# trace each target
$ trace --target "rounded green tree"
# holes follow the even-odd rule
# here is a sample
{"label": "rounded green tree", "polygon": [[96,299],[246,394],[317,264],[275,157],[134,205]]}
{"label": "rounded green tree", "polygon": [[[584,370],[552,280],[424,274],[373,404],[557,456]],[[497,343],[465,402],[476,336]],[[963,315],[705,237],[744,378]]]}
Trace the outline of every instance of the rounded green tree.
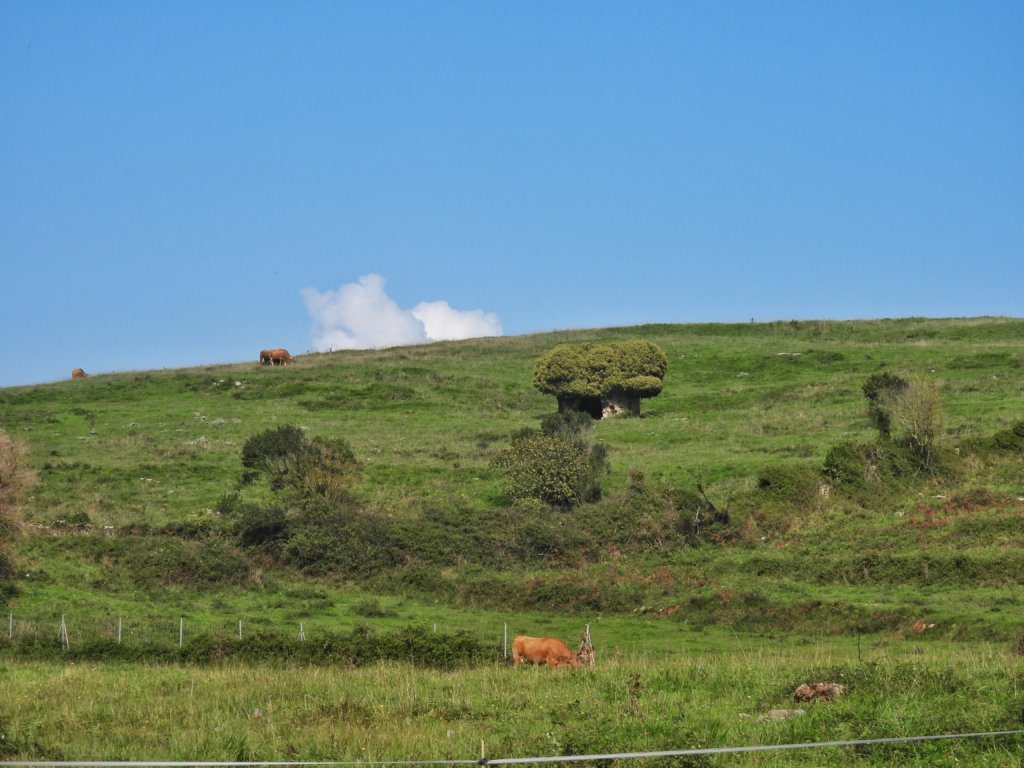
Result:
{"label": "rounded green tree", "polygon": [[667,356],[657,345],[643,341],[603,343],[559,344],[535,363],[534,384],[541,393],[556,395],[560,411],[574,410],[586,412],[595,418],[621,414],[638,415],[640,411],[640,399],[655,396],[660,393],[667,366]]}

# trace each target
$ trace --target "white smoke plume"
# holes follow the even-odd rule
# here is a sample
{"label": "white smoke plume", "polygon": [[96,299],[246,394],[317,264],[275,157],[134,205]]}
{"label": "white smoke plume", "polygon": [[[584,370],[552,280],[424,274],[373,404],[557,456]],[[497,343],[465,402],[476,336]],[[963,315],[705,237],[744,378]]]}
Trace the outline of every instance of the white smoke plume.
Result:
{"label": "white smoke plume", "polygon": [[496,314],[475,310],[462,311],[454,309],[445,301],[423,302],[408,310],[402,308],[384,292],[385,278],[375,274],[361,276],[357,282],[343,285],[336,291],[321,292],[313,288],[303,290],[302,295],[313,323],[312,336],[313,347],[319,351],[334,349],[359,349],[396,346],[434,341],[503,335],[500,320]]}

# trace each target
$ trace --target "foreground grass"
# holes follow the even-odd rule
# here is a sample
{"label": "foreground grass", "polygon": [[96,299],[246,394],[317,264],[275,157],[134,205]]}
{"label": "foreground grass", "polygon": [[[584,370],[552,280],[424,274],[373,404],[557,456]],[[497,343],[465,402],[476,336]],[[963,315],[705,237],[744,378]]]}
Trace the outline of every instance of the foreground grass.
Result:
{"label": "foreground grass", "polygon": [[[489,757],[567,754],[794,742],[1018,728],[1023,700],[1020,662],[1005,647],[910,643],[868,644],[859,663],[849,643],[770,644],[738,639],[715,650],[658,659],[629,655],[600,659],[596,670],[513,669],[500,664],[443,673],[392,663],[357,669],[234,667],[209,668],[7,662],[0,664],[0,755],[10,759],[339,760],[475,758],[483,741]],[[814,753],[770,753],[708,759],[664,761],[677,765],[823,765],[842,761],[859,765],[1019,765],[1024,739],[1003,739],[891,747],[831,749]],[[798,683],[824,679],[848,684],[849,694],[834,703],[805,705],[805,716],[780,722],[758,720],[771,709],[795,707],[790,696]]]}

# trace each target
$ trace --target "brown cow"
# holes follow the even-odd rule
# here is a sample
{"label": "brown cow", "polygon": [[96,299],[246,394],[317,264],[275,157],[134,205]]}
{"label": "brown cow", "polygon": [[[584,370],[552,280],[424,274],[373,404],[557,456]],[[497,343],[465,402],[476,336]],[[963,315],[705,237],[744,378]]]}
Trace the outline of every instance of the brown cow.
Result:
{"label": "brown cow", "polygon": [[537,638],[526,636],[516,636],[513,641],[512,648],[512,657],[514,666],[520,666],[524,661],[533,664],[546,664],[553,668],[561,666],[580,667],[580,662],[576,655],[560,640],[556,638]]}
{"label": "brown cow", "polygon": [[280,348],[275,349],[261,350],[260,355],[260,363],[266,365],[282,365],[294,363],[294,359],[286,349]]}
{"label": "brown cow", "polygon": [[84,378],[88,376],[83,369],[79,368],[74,368],[71,372],[71,378]]}

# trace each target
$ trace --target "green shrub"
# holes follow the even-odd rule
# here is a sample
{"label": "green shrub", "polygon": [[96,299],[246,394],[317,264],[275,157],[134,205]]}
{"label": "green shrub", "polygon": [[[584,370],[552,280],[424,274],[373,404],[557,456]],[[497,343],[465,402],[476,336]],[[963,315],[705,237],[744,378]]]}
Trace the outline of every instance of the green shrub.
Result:
{"label": "green shrub", "polygon": [[804,509],[813,506],[818,496],[822,478],[815,469],[806,466],[785,464],[772,464],[764,467],[759,471],[757,479],[757,488],[762,495],[774,501]]}
{"label": "green shrub", "polygon": [[677,488],[669,490],[669,497],[676,512],[676,529],[691,545],[705,541],[723,538],[729,534],[730,516],[728,509],[717,509],[703,492],[702,485],[698,482],[697,491],[685,488]]}
{"label": "green shrub", "polygon": [[934,382],[922,377],[915,377],[904,388],[890,388],[883,391],[879,398],[879,404],[890,425],[898,427],[902,435],[902,441],[910,450],[922,469],[933,473],[938,470],[936,448],[941,434],[942,414],[939,388]]}
{"label": "green shrub", "polygon": [[[555,395],[559,400],[560,410],[564,410],[567,404],[584,399],[615,397],[648,398],[660,393],[667,368],[667,357],[661,349],[652,343],[643,341],[631,341],[600,344],[559,344],[535,362],[534,386],[544,394]],[[590,405],[583,410],[592,410]]]}
{"label": "green shrub", "polygon": [[269,473],[272,489],[288,489],[299,500],[320,498],[335,502],[348,500],[359,478],[358,464],[348,443],[342,439],[315,438],[310,441],[299,428],[289,425],[265,431],[248,438],[242,449],[242,466]]}
{"label": "green shrub", "polygon": [[863,392],[868,401],[868,417],[882,436],[889,437],[891,428],[891,418],[885,403],[886,398],[905,391],[910,385],[908,380],[887,370],[881,373],[871,374],[862,386]]}
{"label": "green shrub", "polygon": [[246,504],[241,506],[236,513],[238,518],[234,528],[240,542],[245,546],[269,549],[286,536],[286,520],[284,510],[277,507],[263,507],[256,505]]}
{"label": "green shrub", "polygon": [[294,510],[288,521],[288,536],[281,548],[283,561],[311,574],[337,574],[352,578],[365,578],[396,566],[403,560],[401,543],[383,519],[375,514],[347,507],[337,507],[322,501],[309,504],[299,510]]}
{"label": "green shrub", "polygon": [[591,418],[585,413],[573,411],[562,411],[541,418],[541,432],[526,428],[513,436],[511,447],[500,452],[492,464],[506,471],[503,489],[506,498],[517,504],[532,499],[554,506],[567,507],[600,500],[602,491],[602,483],[609,470],[607,445],[591,444],[589,436],[592,426]]}
{"label": "green shrub", "polygon": [[1009,429],[1000,431],[994,434],[992,438],[992,444],[997,450],[1008,451],[1024,452],[1024,421],[1018,421],[1014,426]]}
{"label": "green shrub", "polygon": [[562,439],[538,433],[526,433],[513,437],[511,447],[501,452],[495,459],[495,465],[505,470],[505,477],[502,488],[506,497],[511,500],[538,499],[554,506],[567,507],[584,503],[588,492],[590,469],[587,453],[577,445]]}
{"label": "green shrub", "polygon": [[662,488],[648,483],[643,472],[636,468],[631,468],[628,473],[629,486],[621,502],[617,498],[616,510],[621,519],[621,524],[615,543],[620,546],[645,550],[653,547],[662,548],[678,535],[678,514],[669,494]]}
{"label": "green shrub", "polygon": [[277,428],[266,430],[250,437],[244,443],[241,456],[242,465],[247,468],[268,472],[274,475],[282,475],[285,470],[284,464],[289,457],[298,453],[307,443],[306,438],[301,429],[292,425],[284,425]]}
{"label": "green shrub", "polygon": [[862,486],[868,478],[875,452],[873,446],[850,441],[833,445],[826,454],[823,464],[822,473],[834,486],[840,487]]}
{"label": "green shrub", "polygon": [[314,438],[295,454],[286,460],[282,483],[301,499],[319,498],[334,502],[349,501],[353,489],[359,480],[359,469],[354,455],[347,442],[341,439]]}
{"label": "green shrub", "polygon": [[872,508],[888,503],[892,497],[905,491],[925,473],[932,475],[940,474],[947,480],[955,480],[961,473],[959,457],[952,451],[932,448],[926,463],[916,446],[906,439],[880,439],[873,443],[843,442],[830,448],[823,463],[822,473],[832,485],[860,504]]}
{"label": "green shrub", "polygon": [[541,432],[549,437],[558,438],[573,443],[580,443],[586,440],[592,429],[593,421],[588,414],[578,411],[561,411],[546,415],[541,420]]}
{"label": "green shrub", "polygon": [[241,494],[235,491],[220,496],[213,510],[224,519],[232,519],[237,515],[242,506],[242,501]]}

